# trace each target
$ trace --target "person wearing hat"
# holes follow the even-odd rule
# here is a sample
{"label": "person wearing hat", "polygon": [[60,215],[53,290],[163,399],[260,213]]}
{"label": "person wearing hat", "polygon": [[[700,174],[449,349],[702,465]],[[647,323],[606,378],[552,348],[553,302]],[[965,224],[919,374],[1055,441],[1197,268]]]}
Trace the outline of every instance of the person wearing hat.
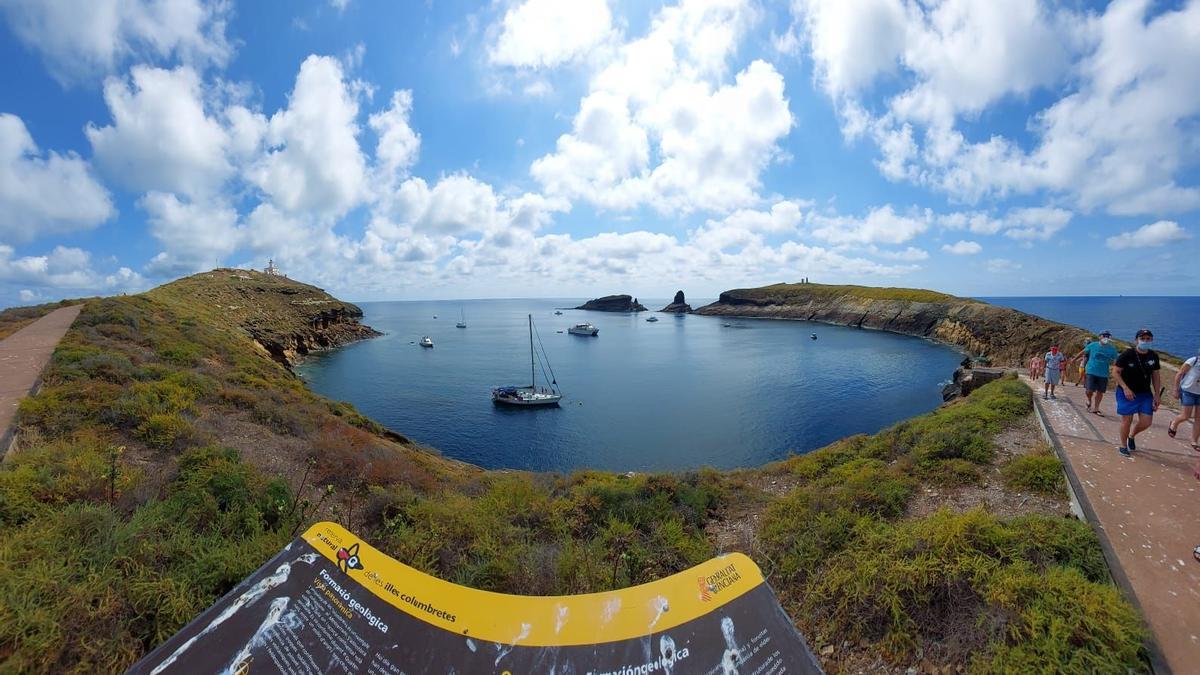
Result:
{"label": "person wearing hat", "polygon": [[1090,342],[1073,358],[1085,360],[1085,391],[1088,404],[1088,411],[1101,416],[1100,403],[1107,390],[1111,366],[1118,356],[1117,348],[1111,344],[1111,332],[1105,329],[1099,335],[1099,340]]}
{"label": "person wearing hat", "polygon": [[[1134,346],[1127,349],[1118,356],[1113,367],[1117,384],[1116,397],[1117,412],[1122,418],[1118,451],[1124,456],[1129,456],[1136,448],[1135,436],[1151,425],[1154,413],[1160,405],[1161,382],[1159,357],[1152,349],[1153,335],[1150,330],[1143,328],[1136,333]],[[1139,417],[1137,426],[1132,428],[1132,421],[1135,414]]]}

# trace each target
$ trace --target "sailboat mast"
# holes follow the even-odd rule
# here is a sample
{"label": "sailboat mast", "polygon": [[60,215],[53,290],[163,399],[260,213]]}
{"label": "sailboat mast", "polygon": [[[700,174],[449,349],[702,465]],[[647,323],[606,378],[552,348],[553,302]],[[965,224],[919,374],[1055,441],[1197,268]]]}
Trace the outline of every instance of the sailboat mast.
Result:
{"label": "sailboat mast", "polygon": [[531,389],[536,390],[536,378],[534,366],[534,353],[532,329],[532,319],[531,314],[528,315],[529,325],[530,351],[531,357]]}

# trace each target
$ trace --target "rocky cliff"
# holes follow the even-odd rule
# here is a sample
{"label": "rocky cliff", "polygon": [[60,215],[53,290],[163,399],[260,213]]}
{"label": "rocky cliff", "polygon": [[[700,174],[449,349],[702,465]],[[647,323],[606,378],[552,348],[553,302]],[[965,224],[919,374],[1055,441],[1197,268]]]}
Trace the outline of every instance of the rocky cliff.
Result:
{"label": "rocky cliff", "polygon": [[147,293],[165,301],[188,304],[216,318],[224,325],[231,325],[243,331],[276,360],[290,367],[308,353],[331,349],[352,342],[377,336],[382,334],[360,322],[364,313],[356,305],[338,300],[319,288],[283,277],[251,270],[219,269],[177,280]]}
{"label": "rocky cliff", "polygon": [[690,313],[693,311],[690,305],[686,303],[684,292],[680,290],[676,292],[672,302],[659,311],[669,313]]}
{"label": "rocky cliff", "polygon": [[646,311],[646,308],[639,303],[636,298],[626,294],[620,295],[612,295],[590,300],[574,309],[586,310],[614,312],[635,312]]}
{"label": "rocky cliff", "polygon": [[1021,366],[1035,353],[1043,353],[1055,343],[1071,354],[1081,348],[1089,334],[1084,330],[985,302],[923,290],[811,284],[777,284],[759,288],[730,290],[721,294],[717,302],[695,310],[695,314],[807,320],[838,325],[875,329],[933,339],[956,346],[973,355],[982,356],[994,365]]}

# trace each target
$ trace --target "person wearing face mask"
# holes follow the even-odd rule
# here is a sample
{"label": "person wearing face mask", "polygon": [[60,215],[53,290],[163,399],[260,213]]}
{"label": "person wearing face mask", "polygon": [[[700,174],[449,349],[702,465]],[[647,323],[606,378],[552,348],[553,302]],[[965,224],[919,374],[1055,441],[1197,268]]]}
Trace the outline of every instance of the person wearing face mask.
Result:
{"label": "person wearing face mask", "polygon": [[[1194,451],[1200,451],[1200,348],[1196,355],[1186,360],[1180,368],[1176,376],[1174,384],[1177,397],[1181,405],[1181,413],[1168,424],[1168,436],[1175,437],[1180,425],[1191,419],[1192,423],[1191,446]],[[1197,467],[1198,477],[1200,477],[1200,463]]]}
{"label": "person wearing face mask", "polygon": [[1055,392],[1056,386],[1061,383],[1063,368],[1066,359],[1065,355],[1060,352],[1058,346],[1052,346],[1050,350],[1044,357],[1045,379],[1043,400],[1052,400],[1056,399]]}
{"label": "person wearing face mask", "polygon": [[1117,359],[1118,353],[1115,346],[1111,345],[1111,333],[1107,330],[1100,332],[1098,341],[1089,342],[1074,358],[1085,360],[1085,391],[1088,404],[1088,411],[1101,416],[1100,403],[1107,390],[1111,365]]}
{"label": "person wearing face mask", "polygon": [[[1161,387],[1159,357],[1152,349],[1153,335],[1151,331],[1143,328],[1135,335],[1135,345],[1120,354],[1114,364],[1114,371],[1117,385],[1116,396],[1117,412],[1122,418],[1118,451],[1127,458],[1136,448],[1135,436],[1151,425],[1154,412],[1159,408]],[[1131,429],[1134,414],[1138,416],[1137,426]]]}

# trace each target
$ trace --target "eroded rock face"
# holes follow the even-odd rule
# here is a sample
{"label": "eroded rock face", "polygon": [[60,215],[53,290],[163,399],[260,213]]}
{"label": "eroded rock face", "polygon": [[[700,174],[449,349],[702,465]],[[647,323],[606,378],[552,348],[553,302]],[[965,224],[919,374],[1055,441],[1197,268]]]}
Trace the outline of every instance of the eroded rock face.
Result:
{"label": "eroded rock face", "polygon": [[850,291],[844,293],[816,284],[789,285],[768,293],[760,289],[737,289],[722,293],[717,302],[695,310],[695,314],[798,319],[854,327],[868,328],[928,338],[958,346],[970,354],[984,356],[994,365],[1022,366],[1034,354],[1044,353],[1051,344],[1068,345],[1077,350],[1088,336],[1086,331],[1007,308],[969,299],[947,296],[937,301],[916,301],[861,297]]}
{"label": "eroded rock face", "polygon": [[639,303],[636,298],[626,294],[620,295],[612,295],[590,300],[574,309],[597,311],[618,312],[635,312],[646,311],[646,308]]}
{"label": "eroded rock face", "polygon": [[307,326],[285,333],[252,325],[246,326],[247,332],[276,360],[290,367],[294,365],[307,354],[331,349],[360,340],[376,337],[383,334],[361,323],[362,313],[358,307],[349,303],[342,303],[339,307],[323,309],[307,318]]}
{"label": "eroded rock face", "polygon": [[672,302],[661,310],[661,312],[674,313],[691,313],[692,309],[690,305],[686,303],[684,292],[680,290],[676,292],[676,293]]}

